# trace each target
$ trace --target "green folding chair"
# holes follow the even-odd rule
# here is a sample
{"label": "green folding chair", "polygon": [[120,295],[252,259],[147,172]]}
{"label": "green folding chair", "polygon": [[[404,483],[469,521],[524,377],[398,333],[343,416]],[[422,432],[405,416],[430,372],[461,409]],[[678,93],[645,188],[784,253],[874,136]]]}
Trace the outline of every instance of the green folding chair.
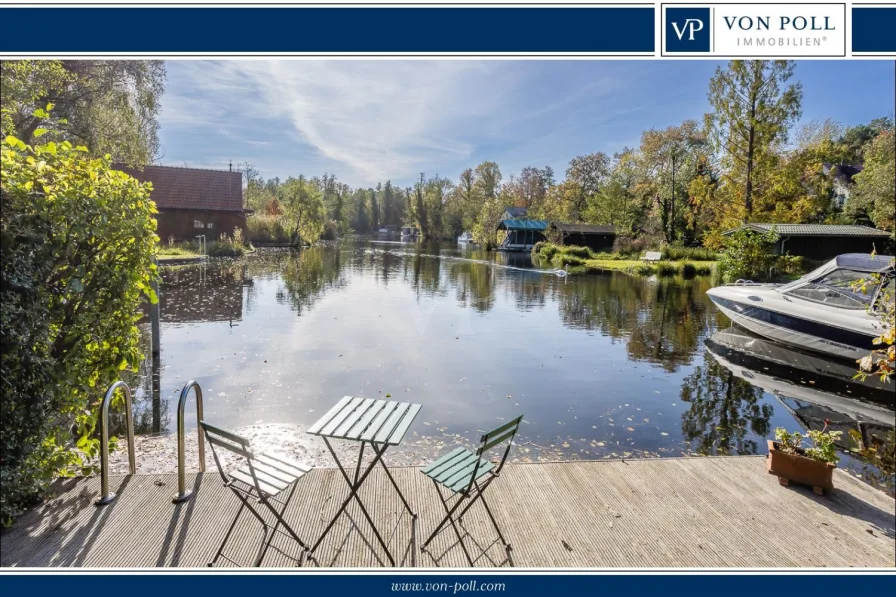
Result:
{"label": "green folding chair", "polygon": [[[252,453],[249,440],[200,420],[201,426],[210,445],[214,459],[225,486],[232,490],[242,503],[226,533],[214,558],[207,565],[212,568],[221,557],[233,564],[240,565],[232,559],[223,555],[224,549],[245,508],[262,524],[262,534],[260,546],[252,565],[258,568],[277,533],[290,537],[302,547],[300,562],[309,548],[284,519],[283,515],[295,491],[298,481],[311,471],[312,467],[265,454]],[[243,458],[245,462],[235,470],[226,473],[219,459],[216,447],[223,449]],[[277,521],[272,526],[252,504],[263,504]]]}
{"label": "green folding chair", "polygon": [[[464,448],[458,448],[440,458],[423,469],[423,473],[432,479],[444,508],[446,515],[422,546],[424,551],[431,542],[450,522],[471,568],[475,561],[470,555],[458,527],[464,515],[478,500],[482,502],[495,529],[508,554],[512,549],[510,544],[506,541],[496,520],[484,497],[484,491],[499,475],[509,454],[512,443],[523,417],[522,415],[515,419],[490,431],[482,436],[480,446],[474,453]],[[506,447],[498,464],[482,458],[482,454],[499,447],[506,443]],[[459,508],[466,502],[464,508],[455,516]],[[447,491],[444,495],[441,487],[445,487]],[[449,506],[451,499],[455,500],[454,504]]]}

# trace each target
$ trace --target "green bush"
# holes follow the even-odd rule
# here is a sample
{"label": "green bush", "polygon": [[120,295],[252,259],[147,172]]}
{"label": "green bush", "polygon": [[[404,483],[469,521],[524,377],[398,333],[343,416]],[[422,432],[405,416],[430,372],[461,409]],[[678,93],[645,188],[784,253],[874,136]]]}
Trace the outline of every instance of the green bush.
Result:
{"label": "green bush", "polygon": [[761,234],[742,228],[728,236],[719,261],[719,269],[722,279],[726,282],[730,282],[740,279],[746,279],[759,282],[768,280],[773,274],[772,269],[778,259],[773,252],[778,236],[774,230],[767,233]]}
{"label": "green bush", "polygon": [[540,241],[533,246],[532,254],[533,258],[543,260],[549,263],[559,251],[560,247],[551,243],[543,241]]}
{"label": "green bush", "polygon": [[210,243],[207,248],[207,254],[212,257],[240,257],[244,255],[246,250],[244,245],[242,232],[240,228],[235,228],[232,236],[222,233],[217,241]]}
{"label": "green bush", "polygon": [[656,271],[657,275],[662,276],[673,276],[679,272],[678,267],[674,264],[664,261],[656,263]]}
{"label": "green bush", "polygon": [[714,261],[720,258],[718,253],[710,249],[703,247],[687,247],[667,246],[662,249],[662,258],[667,260],[680,261],[688,260],[701,261]]}
{"label": "green bush", "polygon": [[33,148],[10,136],[2,142],[2,178],[0,184],[0,262],[2,266],[0,313],[0,363],[2,367],[3,397],[0,406],[2,425],[0,449],[0,520],[5,526],[40,497],[53,477],[87,473],[99,450],[95,402],[124,369],[135,368],[141,360],[137,323],[139,306],[146,293],[156,300],[149,285],[156,272],[152,259],[156,245],[154,204],[149,198],[150,186],[112,169],[110,157],[92,158],[85,148],[51,142]]}
{"label": "green bush", "polygon": [[571,255],[585,259],[589,259],[593,256],[592,252],[588,247],[572,246],[564,246],[561,248],[561,252],[567,255]]}
{"label": "green bush", "polygon": [[783,255],[776,258],[775,266],[781,273],[792,276],[795,275],[801,275],[806,272],[806,266],[804,258],[801,256]]}
{"label": "green bush", "polygon": [[635,265],[631,268],[631,272],[639,275],[648,276],[655,274],[657,270],[653,265],[645,263]]}
{"label": "green bush", "polygon": [[285,221],[283,216],[268,215],[252,215],[247,220],[247,234],[249,241],[287,243],[291,242],[291,236],[285,226]]}

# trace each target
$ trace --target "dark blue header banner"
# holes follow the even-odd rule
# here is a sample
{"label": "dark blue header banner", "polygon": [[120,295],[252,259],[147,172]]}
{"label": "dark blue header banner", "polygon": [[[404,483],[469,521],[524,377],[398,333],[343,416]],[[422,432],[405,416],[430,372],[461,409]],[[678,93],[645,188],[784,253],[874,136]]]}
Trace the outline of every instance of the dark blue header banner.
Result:
{"label": "dark blue header banner", "polygon": [[[0,39],[0,53],[109,54],[143,53],[158,54],[247,54],[330,53],[334,54],[387,53],[432,53],[461,54],[492,53],[633,54],[654,52],[654,5],[622,7],[474,7],[469,5],[456,7],[326,8],[180,8],[176,7],[8,8],[0,9],[0,16],[5,24]],[[41,30],[57,34],[34,35],[36,22]],[[76,32],[65,36],[61,31]]]}
{"label": "dark blue header banner", "polygon": [[865,6],[852,8],[852,52],[889,54],[896,53],[896,7],[874,7]]}
{"label": "dark blue header banner", "polygon": [[129,597],[156,596],[160,594],[199,595],[219,594],[226,595],[294,594],[298,590],[303,595],[356,595],[370,597],[405,594],[454,595],[486,594],[523,596],[572,595],[661,595],[665,597],[688,596],[722,592],[728,597],[754,597],[773,588],[776,594],[833,594],[853,592],[859,582],[863,592],[870,594],[885,594],[893,579],[891,574],[866,575],[848,574],[735,574],[715,575],[673,574],[651,575],[621,574],[599,575],[571,574],[478,574],[473,571],[426,575],[400,575],[380,573],[290,575],[286,574],[165,574],[93,575],[89,578],[74,578],[69,574],[37,575],[5,575],[2,582],[7,594],[58,595],[71,592],[73,586],[91,586],[91,592],[101,594],[125,592]]}

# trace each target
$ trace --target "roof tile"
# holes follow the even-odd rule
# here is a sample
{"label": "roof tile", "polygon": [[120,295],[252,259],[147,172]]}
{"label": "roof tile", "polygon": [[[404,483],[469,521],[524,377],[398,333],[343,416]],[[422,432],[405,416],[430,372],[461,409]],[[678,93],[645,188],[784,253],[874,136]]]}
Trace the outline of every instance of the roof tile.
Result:
{"label": "roof tile", "polygon": [[117,164],[113,167],[143,182],[151,182],[153,186],[151,197],[159,209],[189,209],[223,211],[243,211],[242,198],[242,176],[240,172],[224,171],[149,165],[140,170]]}

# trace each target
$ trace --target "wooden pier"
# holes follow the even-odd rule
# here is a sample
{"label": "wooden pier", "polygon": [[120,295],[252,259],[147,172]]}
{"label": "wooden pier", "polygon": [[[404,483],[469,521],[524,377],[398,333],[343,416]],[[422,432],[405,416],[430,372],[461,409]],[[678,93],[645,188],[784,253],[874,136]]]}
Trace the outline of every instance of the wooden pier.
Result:
{"label": "wooden pier", "polygon": [[[767,474],[763,457],[709,457],[531,464],[509,464],[489,492],[489,503],[513,548],[509,560],[480,504],[464,517],[467,542],[477,566],[570,567],[893,567],[896,560],[896,511],[893,499],[839,470],[835,474],[835,491],[826,497],[815,496],[810,488],[780,486],[776,477]],[[113,477],[111,487],[119,497],[104,508],[92,505],[99,492],[99,478],[63,480],[54,485],[57,496],[26,514],[0,536],[2,566],[202,567],[212,557],[239,504],[214,470],[186,478],[196,494],[191,501],[175,505],[170,500],[177,487],[176,475],[142,475]],[[416,521],[406,514],[381,469],[372,473],[360,496],[382,530],[393,554],[401,566],[436,567],[466,567],[466,561],[451,529],[442,532],[424,553],[419,545],[443,514],[432,484],[416,467],[390,469],[419,516]],[[346,485],[336,469],[316,469],[301,481],[286,517],[307,543],[315,540],[346,494]],[[352,509],[303,566],[367,567],[383,565],[386,561],[359,511]],[[244,515],[225,553],[239,562],[251,562],[260,536],[259,524]],[[283,536],[278,538],[264,559],[263,566],[295,566],[301,549]]]}

